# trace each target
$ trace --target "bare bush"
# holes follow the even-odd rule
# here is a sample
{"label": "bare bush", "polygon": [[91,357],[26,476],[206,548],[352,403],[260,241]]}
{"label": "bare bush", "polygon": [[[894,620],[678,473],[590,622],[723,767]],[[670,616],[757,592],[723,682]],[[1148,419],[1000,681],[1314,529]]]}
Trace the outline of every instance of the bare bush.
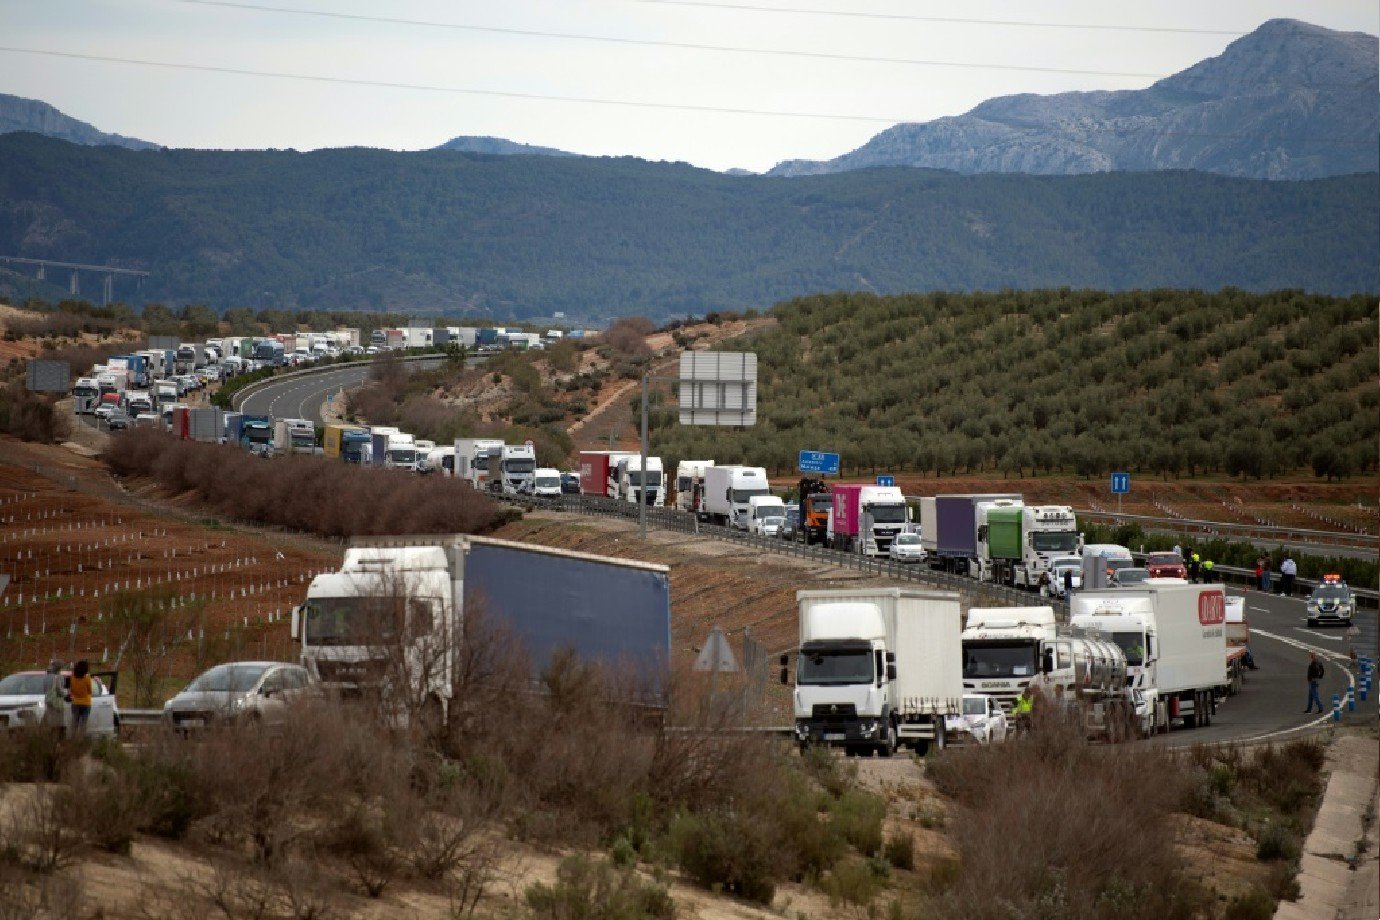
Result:
{"label": "bare bush", "polygon": [[31,790],[29,794],[13,808],[8,824],[6,838],[19,861],[38,872],[51,873],[70,866],[86,845],[74,805],[72,790],[62,785],[41,784]]}
{"label": "bare bush", "polygon": [[0,429],[22,440],[43,443],[57,443],[68,438],[70,431],[70,422],[67,416],[56,408],[56,399],[50,395],[28,391],[22,379],[11,382],[0,394]]}
{"label": "bare bush", "polygon": [[289,527],[333,538],[372,534],[482,532],[506,519],[494,503],[458,479],[425,477],[361,468],[320,457],[293,456],[264,461],[234,447],[179,440],[167,434],[131,429],[114,437],[102,457],[109,468],[119,475],[149,477],[164,487],[178,492],[191,492],[229,517],[249,522]]}
{"label": "bare bush", "polygon": [[655,329],[654,323],[644,317],[629,317],[616,321],[605,333],[605,341],[617,352],[626,357],[639,358],[649,355],[651,351],[645,340]]}
{"label": "bare bush", "polygon": [[82,915],[83,893],[79,878],[69,873],[37,874],[15,863],[0,859],[0,920],[64,920]]}
{"label": "bare bush", "polygon": [[[946,751],[930,761],[929,771],[939,788],[955,801],[958,813],[949,830],[960,855],[957,879],[939,898],[941,914],[946,909],[974,918],[1057,916],[1072,918],[1169,918],[1194,916],[1201,895],[1175,850],[1171,815],[1182,794],[1181,772],[1168,754],[1129,746],[1089,746],[1077,719],[1046,718],[1032,732],[1007,744]],[[1125,846],[1127,828],[1135,828],[1136,847]]]}
{"label": "bare bush", "polygon": [[157,704],[160,687],[170,673],[175,651],[169,643],[170,639],[185,633],[196,624],[204,603],[184,606],[172,590],[161,591],[121,592],[110,603],[112,625],[122,637],[117,660],[127,674],[135,706],[149,707]]}

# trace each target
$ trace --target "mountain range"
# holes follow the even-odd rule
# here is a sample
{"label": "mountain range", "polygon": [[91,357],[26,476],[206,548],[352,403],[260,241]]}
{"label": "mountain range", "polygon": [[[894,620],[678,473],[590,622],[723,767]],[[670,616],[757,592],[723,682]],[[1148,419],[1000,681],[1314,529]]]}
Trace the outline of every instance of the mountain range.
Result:
{"label": "mountain range", "polygon": [[1299,288],[1328,293],[1375,292],[1380,261],[1380,173],[1306,181],[1235,179],[1191,170],[1073,176],[967,175],[927,169],[870,169],[802,178],[734,177],[693,167],[628,158],[501,156],[445,151],[397,152],[354,148],[311,152],[144,150],[81,146],[25,133],[0,137],[0,254],[145,269],[144,296],[176,303],[382,309],[482,313],[521,320],[565,311],[573,321],[596,322],[639,313],[659,319],[754,307],[817,291],[895,292],[1019,288]]}
{"label": "mountain range", "polygon": [[963,115],[888,128],[854,151],[828,161],[786,161],[769,170],[771,175],[800,176],[886,166],[932,167],[965,173],[1010,172],[1063,175],[1121,170],[1195,169],[1233,176],[1270,179],[1301,179],[1377,170],[1377,134],[1380,130],[1379,39],[1369,34],[1339,32],[1293,20],[1272,20],[1234,42],[1222,53],[1141,90],[1060,93],[1046,96],[1023,94],[990,99]]}
{"label": "mountain range", "polygon": [[[1064,175],[1098,172],[1192,169],[1239,177],[1270,179],[1304,179],[1378,170],[1377,136],[1380,132],[1380,40],[1369,34],[1339,32],[1295,20],[1277,18],[1233,42],[1220,54],[1141,90],[1012,95],[990,99],[965,114],[889,127],[855,150],[827,161],[787,160],[770,169],[768,175],[793,177],[889,166],[940,168],[966,174],[995,172]],[[147,149],[158,145],[100,131],[39,101],[0,95],[0,133],[31,131],[77,143]],[[495,155],[576,156],[565,151],[492,137],[459,136],[438,146],[438,150]]]}
{"label": "mountain range", "polygon": [[0,93],[0,134],[32,132],[82,145],[106,145],[137,149],[156,149],[158,145],[138,139],[102,132],[91,125],[66,115],[46,102]]}

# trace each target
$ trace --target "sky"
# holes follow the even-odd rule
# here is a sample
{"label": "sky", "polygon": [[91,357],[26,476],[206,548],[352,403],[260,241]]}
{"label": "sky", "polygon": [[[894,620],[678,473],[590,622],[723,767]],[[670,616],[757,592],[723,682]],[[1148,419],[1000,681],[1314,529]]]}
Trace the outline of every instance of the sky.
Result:
{"label": "sky", "polygon": [[[406,150],[430,148],[458,135],[488,135],[591,155],[625,155],[760,172],[785,159],[826,159],[848,152],[891,124],[959,114],[988,98],[1005,94],[1141,88],[1210,56],[1270,18],[1290,17],[1341,30],[1380,33],[1375,0],[1166,0],[1152,4],[904,0],[392,0],[0,0],[0,93],[36,98],[100,129],[175,147],[238,149],[364,146]],[[148,62],[137,64],[90,60],[91,56]]]}

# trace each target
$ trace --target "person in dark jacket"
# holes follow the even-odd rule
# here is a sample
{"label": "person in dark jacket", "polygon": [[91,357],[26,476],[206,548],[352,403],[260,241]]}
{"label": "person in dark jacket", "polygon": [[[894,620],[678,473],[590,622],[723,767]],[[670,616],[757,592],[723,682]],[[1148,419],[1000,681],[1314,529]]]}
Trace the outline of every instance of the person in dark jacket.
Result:
{"label": "person in dark jacket", "polygon": [[1324,674],[1323,666],[1317,657],[1316,653],[1310,653],[1310,661],[1307,671],[1307,679],[1309,687],[1308,708],[1305,709],[1305,713],[1311,713],[1315,702],[1319,713],[1325,712],[1319,690],[1320,682]]}

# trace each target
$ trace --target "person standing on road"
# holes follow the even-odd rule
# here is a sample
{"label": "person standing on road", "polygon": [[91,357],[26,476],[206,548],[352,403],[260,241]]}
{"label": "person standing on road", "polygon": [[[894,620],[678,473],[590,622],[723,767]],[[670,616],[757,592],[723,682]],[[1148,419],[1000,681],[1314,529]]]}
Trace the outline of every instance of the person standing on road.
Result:
{"label": "person standing on road", "polygon": [[1202,563],[1203,569],[1203,582],[1206,584],[1211,584],[1214,580],[1214,575],[1213,571],[1214,563],[1209,559]]}
{"label": "person standing on road", "polygon": [[1195,584],[1199,582],[1200,560],[1200,555],[1195,551],[1191,556],[1187,567],[1190,581]]}
{"label": "person standing on road", "polygon": [[1073,572],[1072,568],[1065,568],[1063,575],[1063,581],[1064,595],[1065,599],[1071,599],[1073,587]]}
{"label": "person standing on road", "polygon": [[71,702],[72,716],[72,734],[79,738],[85,734],[88,720],[92,708],[93,686],[92,679],[89,675],[89,663],[85,660],[79,660],[74,666],[68,687],[68,695]]}
{"label": "person standing on road", "polygon": [[1319,713],[1325,712],[1319,691],[1320,682],[1324,674],[1323,666],[1317,657],[1316,653],[1310,653],[1310,661],[1307,671],[1307,678],[1309,689],[1308,706],[1305,710],[1305,714],[1311,713],[1315,702]]}
{"label": "person standing on road", "polygon": [[1270,556],[1267,554],[1262,557],[1262,565],[1261,588],[1263,593],[1269,594],[1271,590],[1272,577]]}
{"label": "person standing on road", "polygon": [[1290,554],[1286,554],[1284,559],[1281,563],[1280,569],[1281,575],[1281,594],[1286,597],[1292,597],[1294,584],[1297,573],[1297,565]]}
{"label": "person standing on road", "polygon": [[1254,572],[1254,587],[1258,590],[1263,590],[1264,576],[1264,566],[1263,557],[1258,557],[1256,561]]}
{"label": "person standing on road", "polygon": [[54,658],[47,669],[48,681],[45,691],[43,724],[60,734],[64,726],[64,712],[66,700],[66,691],[62,674],[62,663]]}

